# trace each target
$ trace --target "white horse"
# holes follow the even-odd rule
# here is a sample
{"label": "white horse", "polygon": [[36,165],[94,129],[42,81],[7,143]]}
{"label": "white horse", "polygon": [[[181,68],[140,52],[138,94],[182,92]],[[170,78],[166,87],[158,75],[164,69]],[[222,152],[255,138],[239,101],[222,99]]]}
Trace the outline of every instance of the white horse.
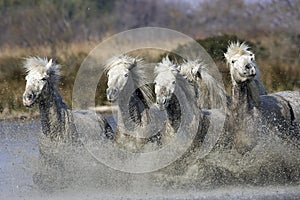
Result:
{"label": "white horse", "polygon": [[[264,86],[259,79],[259,71],[255,62],[254,55],[246,44],[237,42],[238,43],[231,43],[228,48],[227,53],[224,54],[230,69],[232,84],[232,114],[236,123],[237,127],[241,126],[251,128],[254,133],[257,128],[257,122],[262,120],[269,125],[273,126],[281,132],[285,132],[285,134],[298,138],[297,134],[294,134],[295,130],[298,130],[300,119],[300,114],[299,109],[296,108],[300,106],[299,100],[300,98],[300,93],[296,92],[288,91],[274,94],[266,95],[265,94]],[[249,125],[249,117],[252,121],[252,125]],[[241,123],[243,122],[248,123],[248,125]],[[244,129],[242,132],[246,132]]]}
{"label": "white horse", "polygon": [[[176,76],[178,75],[178,70],[175,64],[171,63],[169,59],[164,58],[161,63],[158,63],[154,70],[155,79],[154,80],[155,88],[156,102],[158,106],[161,110],[166,110],[167,114],[166,129],[164,133],[162,133],[162,138],[165,144],[174,136],[178,129],[181,121],[181,109],[180,104],[177,98],[174,94],[176,86],[178,81]],[[193,104],[195,99],[193,95],[192,98],[188,103]],[[182,84],[185,85],[187,84]]]}
{"label": "white horse", "polygon": [[[254,105],[259,105],[259,95],[266,92],[260,90],[259,88],[263,88],[262,82],[253,80],[258,77],[259,70],[258,72],[257,66],[255,62],[254,55],[250,50],[249,52],[249,47],[244,43],[240,44],[238,41],[237,43],[233,43],[229,46],[227,51],[224,55],[228,64],[230,68],[231,79],[232,85],[232,105],[234,109],[242,110],[239,115],[246,113],[252,109]],[[259,86],[256,84],[259,83]]]}
{"label": "white horse", "polygon": [[150,86],[148,85],[152,83],[149,65],[145,65],[142,60],[125,55],[121,55],[110,59],[105,68],[108,78],[106,94],[109,101],[117,103],[118,130],[116,134],[116,138],[117,142],[134,150],[138,150],[150,140],[157,140],[159,143],[159,134],[165,117],[161,111],[159,111],[157,107],[152,105],[154,96]]}
{"label": "white horse", "polygon": [[[32,107],[36,103],[38,104],[40,112],[41,118],[42,130],[44,135],[53,141],[58,142],[73,142],[78,140],[78,134],[74,125],[73,116],[74,112],[69,109],[63,101],[61,96],[58,92],[55,86],[59,79],[60,75],[60,66],[52,62],[52,59],[48,60],[37,57],[31,57],[26,59],[24,66],[27,72],[26,81],[26,87],[23,96],[23,104],[27,107]],[[100,124],[101,132],[111,138],[111,129],[109,125],[103,117],[100,114],[98,117]],[[81,114],[85,116],[89,114],[87,111]],[[76,112],[77,115],[80,112]]]}
{"label": "white horse", "polygon": [[211,109],[212,108],[220,108],[225,109],[227,106],[227,95],[223,85],[217,80],[209,74],[209,69],[207,65],[199,60],[188,60],[180,65],[180,73],[194,86],[197,98],[199,108]]}
{"label": "white horse", "polygon": [[[163,141],[167,142],[174,138],[180,127],[184,126],[182,130],[186,130],[185,134],[189,136],[189,127],[197,126],[196,134],[190,149],[192,151],[187,151],[189,159],[191,156],[191,152],[200,152],[201,156],[205,155],[205,152],[209,152],[216,143],[219,137],[224,131],[220,121],[225,118],[223,113],[216,109],[203,112],[199,108],[197,104],[197,100],[195,91],[193,87],[179,72],[179,68],[166,57],[156,66],[154,71],[155,77],[154,81],[155,85],[156,102],[160,109],[167,111],[167,117],[166,130],[162,134]],[[188,115],[193,116],[198,116],[198,121],[190,121],[186,124],[183,123]],[[206,134],[210,131],[209,135]],[[211,123],[217,123],[217,125]],[[194,150],[198,148],[198,151]]]}
{"label": "white horse", "polygon": [[230,108],[231,114],[231,118],[230,122],[232,123],[231,129],[233,134],[233,140],[237,150],[242,153],[244,153],[252,149],[256,144],[256,131],[257,126],[261,126],[258,123],[260,116],[256,111],[255,106],[259,106],[259,97],[260,93],[264,93],[263,89],[260,91],[262,85],[259,80],[254,81],[257,76],[258,72],[257,66],[255,62],[255,58],[253,53],[249,51],[249,47],[244,43],[240,44],[239,42],[236,43],[231,43],[229,46],[227,51],[224,55],[228,64],[230,68],[230,72],[232,85],[231,92],[232,103]]}
{"label": "white horse", "polygon": [[[74,112],[68,108],[62,99],[55,86],[59,79],[60,74],[59,65],[52,62],[52,59],[48,60],[37,57],[30,57],[25,60],[24,67],[27,73],[26,80],[26,87],[23,96],[23,104],[27,107],[31,107],[37,103],[39,107],[42,131],[39,141],[40,160],[42,164],[40,168],[41,173],[33,180],[41,186],[46,184],[47,180],[51,179],[53,183],[56,181],[64,176],[64,169],[69,170],[69,168],[64,165],[66,158],[73,156],[66,149],[73,146],[77,147],[81,145],[80,138],[81,136],[76,129],[74,122],[74,116],[75,114],[81,117],[84,123],[92,118],[95,119],[91,112],[87,111],[80,111]],[[104,138],[111,139],[113,138],[112,129],[104,118],[100,114],[96,118],[97,118],[99,126],[99,131]],[[56,175],[48,174],[48,170],[57,174]]]}

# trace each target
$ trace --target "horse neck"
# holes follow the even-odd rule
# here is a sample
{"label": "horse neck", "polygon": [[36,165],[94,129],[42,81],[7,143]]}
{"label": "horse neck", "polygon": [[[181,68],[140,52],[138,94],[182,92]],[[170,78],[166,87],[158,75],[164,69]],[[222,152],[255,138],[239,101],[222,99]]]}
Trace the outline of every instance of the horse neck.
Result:
{"label": "horse neck", "polygon": [[71,130],[67,128],[69,121],[71,121],[67,107],[63,101],[60,95],[54,86],[54,85],[49,84],[49,87],[46,88],[47,91],[43,92],[39,102],[39,108],[41,116],[41,121],[43,133],[47,136],[48,136],[52,139],[62,140],[66,139],[63,133],[67,130]]}
{"label": "horse neck", "polygon": [[249,83],[248,82],[240,83],[233,82],[232,91],[232,109],[234,113],[234,114],[239,116],[245,114],[249,114],[253,109],[253,101],[252,101],[250,92],[248,86]]}
{"label": "horse neck", "polygon": [[[122,130],[126,130],[125,127],[131,129],[136,125],[132,119],[132,113],[131,113],[133,108],[130,106],[132,106],[130,102],[132,99],[132,95],[128,95],[131,94],[135,94],[134,90],[135,90],[134,84],[132,80],[129,80],[125,87],[121,92],[120,90],[119,98],[117,103],[118,117],[118,123],[119,127],[118,128]],[[136,97],[134,97],[134,100],[139,99]]]}
{"label": "horse neck", "polygon": [[[175,127],[179,126],[178,122],[180,123],[183,112],[188,113],[197,113],[199,110],[198,116],[200,116],[200,121],[202,118],[202,116],[198,107],[194,90],[192,89],[183,88],[179,85],[177,85],[176,93],[176,97],[173,93],[170,102],[167,108],[168,119],[171,126],[175,126]],[[180,82],[181,82],[180,79],[176,79]],[[190,84],[188,83],[180,83],[183,84]]]}
{"label": "horse neck", "polygon": [[198,80],[194,80],[193,85],[195,93],[195,96],[197,100],[197,105],[199,109],[204,108],[210,108],[211,106],[210,100],[209,97],[209,91],[207,87],[203,81],[199,79]]}
{"label": "horse neck", "polygon": [[167,122],[175,129],[177,129],[180,122],[181,115],[181,111],[180,104],[178,100],[174,94],[173,94],[166,109],[168,121]]}

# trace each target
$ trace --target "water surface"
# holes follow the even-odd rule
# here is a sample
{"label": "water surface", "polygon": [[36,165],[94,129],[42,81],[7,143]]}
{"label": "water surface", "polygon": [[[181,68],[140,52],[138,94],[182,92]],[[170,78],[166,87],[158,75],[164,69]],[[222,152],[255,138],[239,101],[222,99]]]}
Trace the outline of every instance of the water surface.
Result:
{"label": "water surface", "polygon": [[[217,149],[203,160],[191,162],[184,172],[178,172],[174,166],[149,174],[130,174],[116,171],[100,163],[91,157],[85,156],[82,161],[84,168],[74,176],[68,187],[45,191],[38,187],[33,181],[33,176],[38,170],[38,138],[41,131],[40,121],[36,120],[29,121],[0,121],[0,199],[203,199],[207,200],[216,199],[265,199],[300,199],[299,162],[296,157],[300,155],[298,151],[278,138],[268,140],[268,136],[249,154],[241,155],[231,151],[223,152]],[[287,171],[281,171],[285,167]],[[281,172],[287,174],[282,176]]]}

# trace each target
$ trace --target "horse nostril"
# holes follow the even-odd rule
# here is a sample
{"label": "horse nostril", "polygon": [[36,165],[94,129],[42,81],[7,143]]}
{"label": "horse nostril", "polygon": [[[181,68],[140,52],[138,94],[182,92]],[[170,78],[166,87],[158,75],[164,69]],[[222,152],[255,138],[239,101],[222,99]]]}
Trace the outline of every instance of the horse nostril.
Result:
{"label": "horse nostril", "polygon": [[113,91],[114,94],[118,93],[118,89],[116,88],[114,88]]}
{"label": "horse nostril", "polygon": [[24,96],[23,94],[23,99],[26,100],[31,100],[33,98],[33,94],[25,94]]}
{"label": "horse nostril", "polygon": [[166,99],[164,98],[157,98],[157,103],[163,105],[161,104],[165,104],[166,103]]}
{"label": "horse nostril", "polygon": [[116,89],[114,88],[107,88],[106,93],[109,94],[115,94],[116,93]]}
{"label": "horse nostril", "polygon": [[116,88],[107,88],[106,93],[108,100],[112,100],[116,98],[117,98],[118,93],[118,89]]}

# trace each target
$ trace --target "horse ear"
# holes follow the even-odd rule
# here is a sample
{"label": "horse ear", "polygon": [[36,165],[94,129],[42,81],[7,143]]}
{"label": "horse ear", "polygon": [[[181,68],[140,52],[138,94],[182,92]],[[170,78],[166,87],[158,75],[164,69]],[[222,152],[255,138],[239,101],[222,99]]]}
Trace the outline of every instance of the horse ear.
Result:
{"label": "horse ear", "polygon": [[202,72],[200,63],[195,63],[195,67],[192,67],[191,74],[192,72],[192,75],[201,79],[202,79],[201,74],[201,70]]}
{"label": "horse ear", "polygon": [[224,53],[224,56],[228,63],[229,59],[228,54]]}
{"label": "horse ear", "polygon": [[52,59],[50,59],[46,66],[47,70],[48,69],[52,66]]}
{"label": "horse ear", "polygon": [[133,64],[129,66],[129,70],[130,70],[135,67],[137,66],[137,60],[135,58]]}
{"label": "horse ear", "polygon": [[169,56],[168,54],[165,58],[163,58],[164,61],[170,63],[171,63]]}
{"label": "horse ear", "polygon": [[165,58],[166,58],[166,61],[170,61],[169,56],[168,54]]}
{"label": "horse ear", "polygon": [[171,67],[170,65],[171,71],[172,72],[176,74],[180,73],[180,68],[182,68],[178,65],[172,65]]}
{"label": "horse ear", "polygon": [[181,70],[181,65],[176,65],[175,67],[178,72],[182,71]]}

